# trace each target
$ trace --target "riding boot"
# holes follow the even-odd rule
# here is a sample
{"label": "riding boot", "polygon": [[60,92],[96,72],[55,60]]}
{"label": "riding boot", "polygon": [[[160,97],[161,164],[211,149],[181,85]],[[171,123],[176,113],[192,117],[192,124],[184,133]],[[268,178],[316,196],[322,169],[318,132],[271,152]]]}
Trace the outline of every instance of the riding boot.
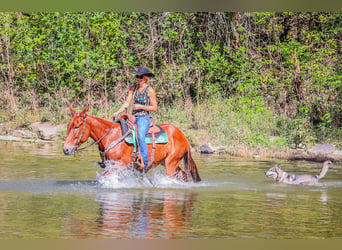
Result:
{"label": "riding boot", "polygon": [[132,168],[133,168],[138,171],[140,172],[144,172],[144,163],[142,158],[140,154],[138,153],[132,153],[131,158],[131,162]]}

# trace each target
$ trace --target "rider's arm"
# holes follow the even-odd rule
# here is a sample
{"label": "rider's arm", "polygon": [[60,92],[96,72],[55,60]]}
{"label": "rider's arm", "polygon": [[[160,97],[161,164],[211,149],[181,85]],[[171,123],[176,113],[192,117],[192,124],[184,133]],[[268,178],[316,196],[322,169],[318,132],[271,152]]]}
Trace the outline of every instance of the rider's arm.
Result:
{"label": "rider's arm", "polygon": [[118,111],[113,114],[113,119],[114,121],[116,117],[121,113],[127,109],[128,109],[133,98],[133,90],[129,90],[128,94],[124,103],[123,104],[119,109]]}
{"label": "rider's arm", "polygon": [[158,107],[156,98],[156,94],[153,88],[149,88],[149,92],[148,95],[149,93],[150,102],[150,106],[147,107],[149,108],[148,111],[156,111]]}

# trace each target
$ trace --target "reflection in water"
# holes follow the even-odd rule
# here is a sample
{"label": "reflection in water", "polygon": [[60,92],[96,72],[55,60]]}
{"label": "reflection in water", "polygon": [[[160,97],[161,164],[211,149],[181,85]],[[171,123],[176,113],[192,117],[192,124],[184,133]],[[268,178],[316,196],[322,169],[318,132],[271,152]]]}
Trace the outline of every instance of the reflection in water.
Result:
{"label": "reflection in water", "polygon": [[328,195],[326,191],[321,191],[320,199],[319,200],[323,203],[321,204],[327,205],[328,197]]}
{"label": "reflection in water", "polygon": [[[315,187],[279,185],[266,178],[264,172],[275,163],[262,161],[250,161],[223,156],[199,156],[194,154],[203,181],[199,183],[177,183],[168,178],[162,167],[148,174],[148,180],[132,175],[118,176],[108,179],[96,178],[96,171],[100,171],[96,163],[99,159],[98,150],[94,148],[72,157],[64,156],[61,145],[5,142],[0,142],[0,239],[73,238],[152,239],[178,239],[267,238],[278,239],[287,238],[314,239],[342,238],[342,180],[342,164],[335,164],[322,181],[323,186]],[[281,162],[284,168],[297,173],[317,173],[317,164],[302,161],[297,167],[293,162]]]}
{"label": "reflection in water", "polygon": [[11,153],[20,152],[23,154],[36,155],[43,156],[49,156],[56,155],[58,152],[59,148],[56,142],[33,143],[26,143],[18,141],[2,141],[1,144],[2,144],[6,147],[7,155],[8,156],[12,155],[11,154]]}
{"label": "reflection in water", "polygon": [[101,202],[99,212],[98,225],[99,229],[103,235],[120,235],[120,238],[136,238],[144,239],[163,238],[168,239],[181,238],[183,229],[187,227],[191,217],[191,213],[197,194],[192,192],[184,192],[168,190],[157,191],[150,190],[139,192],[124,192],[102,193],[98,194],[96,200]]}
{"label": "reflection in water", "polygon": [[[311,192],[310,195],[305,195],[291,194],[275,192],[268,192],[267,191],[266,196],[270,198],[269,201],[270,202],[278,201],[276,202],[279,203],[279,201],[289,199],[312,200],[313,198],[313,196]],[[322,203],[323,206],[327,205],[328,199],[328,195],[326,191],[327,190],[318,190],[317,193],[319,192],[320,194],[317,198],[316,200]]]}

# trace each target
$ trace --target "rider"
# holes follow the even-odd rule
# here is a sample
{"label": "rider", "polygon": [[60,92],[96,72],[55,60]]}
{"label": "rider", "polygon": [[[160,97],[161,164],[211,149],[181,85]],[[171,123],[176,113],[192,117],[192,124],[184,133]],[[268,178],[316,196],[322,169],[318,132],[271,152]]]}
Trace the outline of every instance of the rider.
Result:
{"label": "rider", "polygon": [[113,117],[114,121],[117,116],[128,108],[133,99],[133,109],[132,113],[135,117],[137,126],[138,138],[140,148],[140,152],[143,159],[143,167],[145,170],[148,166],[148,151],[147,146],[145,140],[146,135],[151,123],[150,118],[150,111],[157,111],[157,106],[156,95],[154,89],[149,85],[147,83],[150,77],[155,77],[148,68],[143,66],[139,66],[137,70],[132,70],[131,73],[135,74],[138,83],[131,86],[125,101],[121,107],[118,111],[114,113]]}

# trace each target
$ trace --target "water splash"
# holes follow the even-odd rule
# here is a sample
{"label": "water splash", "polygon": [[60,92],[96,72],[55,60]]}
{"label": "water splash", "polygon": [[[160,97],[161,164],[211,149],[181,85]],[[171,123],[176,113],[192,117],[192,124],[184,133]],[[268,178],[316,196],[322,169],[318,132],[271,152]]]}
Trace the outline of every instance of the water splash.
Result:
{"label": "water splash", "polygon": [[[111,173],[111,174],[104,176],[100,173],[96,172],[96,178],[98,185],[104,188],[130,188],[149,187],[153,187],[153,186],[149,181],[146,176],[144,176],[133,170],[126,169],[122,170],[116,170]],[[104,172],[107,171],[107,167],[104,171]]]}
{"label": "water splash", "polygon": [[105,176],[102,174],[112,169],[110,168],[115,168],[115,162],[110,164],[106,163],[106,167],[102,173],[96,172],[96,180],[99,186],[105,188],[121,189],[122,188],[161,188],[186,189],[196,187],[207,186],[208,184],[203,181],[199,183],[188,182],[186,183],[180,180],[175,178],[171,178],[166,175],[165,169],[159,168],[151,170],[146,174],[139,173],[138,171],[130,169],[118,169],[114,170],[111,174]]}

